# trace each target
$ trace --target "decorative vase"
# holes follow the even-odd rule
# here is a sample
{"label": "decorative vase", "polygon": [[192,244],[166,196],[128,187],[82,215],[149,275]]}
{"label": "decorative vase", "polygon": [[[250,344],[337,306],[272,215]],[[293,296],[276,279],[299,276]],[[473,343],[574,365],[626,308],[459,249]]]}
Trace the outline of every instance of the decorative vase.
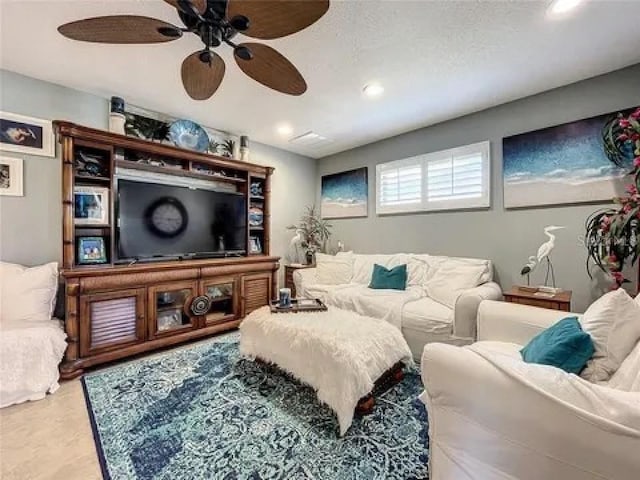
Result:
{"label": "decorative vase", "polygon": [[314,255],[312,251],[307,251],[306,254],[306,264],[309,265],[313,265],[314,257]]}
{"label": "decorative vase", "polygon": [[250,153],[249,148],[249,137],[247,136],[241,136],[240,139],[240,160],[248,162],[249,160]]}
{"label": "decorative vase", "polygon": [[125,103],[122,98],[113,96],[110,100],[110,105],[109,128],[110,132],[125,135]]}

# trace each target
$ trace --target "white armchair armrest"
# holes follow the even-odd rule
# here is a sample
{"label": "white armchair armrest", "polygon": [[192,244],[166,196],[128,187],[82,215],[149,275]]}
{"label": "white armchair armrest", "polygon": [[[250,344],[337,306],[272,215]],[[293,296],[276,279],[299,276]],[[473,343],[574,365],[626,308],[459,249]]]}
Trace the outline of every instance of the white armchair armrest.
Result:
{"label": "white armchair armrest", "polygon": [[467,338],[475,340],[476,335],[477,315],[479,306],[483,300],[498,300],[502,298],[502,291],[500,286],[494,282],[487,282],[487,283],[465,291],[457,298],[454,311],[454,315],[453,336],[461,338]]}
{"label": "white armchair armrest", "polygon": [[[557,479],[568,480],[631,480],[640,470],[640,433],[633,427],[610,421],[554,396],[531,384],[527,378],[520,378],[501,369],[470,349],[435,343],[425,346],[422,361],[422,377],[426,390],[422,397],[429,413],[430,459],[432,480],[444,480],[461,478],[479,480],[511,478],[521,480]],[[593,403],[584,399],[585,405],[605,406],[606,388],[594,385]],[[567,384],[585,382],[575,376],[559,372],[568,379]],[[538,369],[551,367],[533,366]]]}
{"label": "white armchair armrest", "polygon": [[296,291],[297,297],[303,297],[306,287],[317,283],[316,268],[306,268],[304,269],[299,269],[294,271],[293,275],[293,279]]}
{"label": "white armchair armrest", "polygon": [[478,341],[485,340],[499,341],[525,345],[537,334],[562,319],[571,316],[581,317],[580,314],[547,309],[505,302],[483,301],[479,306],[477,319]]}

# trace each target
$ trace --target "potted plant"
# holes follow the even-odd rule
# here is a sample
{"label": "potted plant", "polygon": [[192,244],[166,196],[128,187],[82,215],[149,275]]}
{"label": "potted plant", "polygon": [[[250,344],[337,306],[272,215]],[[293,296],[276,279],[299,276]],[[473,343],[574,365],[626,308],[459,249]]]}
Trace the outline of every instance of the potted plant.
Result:
{"label": "potted plant", "polygon": [[305,212],[301,217],[300,222],[296,225],[291,225],[286,228],[289,230],[295,230],[300,236],[300,246],[304,249],[306,256],[307,264],[313,263],[315,253],[324,250],[327,242],[331,234],[330,229],[333,227],[327,221],[321,218],[316,209],[316,205],[306,206]]}
{"label": "potted plant", "polygon": [[590,266],[593,264],[610,275],[614,283],[613,288],[616,289],[630,281],[624,277],[623,268],[627,265],[634,265],[640,255],[640,107],[627,115],[619,114],[617,120],[605,128],[605,152],[617,164],[621,158],[628,158],[630,152],[633,159],[632,182],[625,189],[626,195],[614,199],[615,207],[596,211],[586,220],[586,244],[588,251],[587,267],[588,273],[592,277]]}

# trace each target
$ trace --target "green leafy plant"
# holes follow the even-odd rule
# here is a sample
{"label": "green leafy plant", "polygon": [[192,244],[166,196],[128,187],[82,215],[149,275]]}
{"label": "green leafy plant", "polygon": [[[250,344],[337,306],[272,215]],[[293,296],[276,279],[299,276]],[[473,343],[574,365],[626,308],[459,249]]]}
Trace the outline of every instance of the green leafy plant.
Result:
{"label": "green leafy plant", "polygon": [[226,140],[220,144],[222,152],[222,155],[229,158],[232,158],[235,146],[235,141],[229,139],[227,140]]}
{"label": "green leafy plant", "polygon": [[167,123],[162,121],[130,113],[125,113],[125,133],[128,135],[149,140],[161,141],[168,138],[169,131],[169,127]]}
{"label": "green leafy plant", "polygon": [[617,165],[623,165],[630,155],[634,157],[632,174],[633,182],[626,187],[626,195],[613,199],[617,207],[597,210],[586,220],[586,244],[588,252],[587,265],[588,274],[592,277],[591,266],[594,265],[611,276],[614,283],[613,288],[617,288],[630,281],[621,273],[626,264],[634,265],[640,256],[640,106],[627,115],[619,114],[614,123],[608,122],[603,132],[606,155]]}
{"label": "green leafy plant", "polygon": [[304,248],[307,255],[325,251],[326,243],[330,236],[332,225],[320,217],[315,205],[306,206],[305,212],[297,225],[291,225],[286,228],[289,230],[294,230],[300,232],[302,239],[301,246]]}

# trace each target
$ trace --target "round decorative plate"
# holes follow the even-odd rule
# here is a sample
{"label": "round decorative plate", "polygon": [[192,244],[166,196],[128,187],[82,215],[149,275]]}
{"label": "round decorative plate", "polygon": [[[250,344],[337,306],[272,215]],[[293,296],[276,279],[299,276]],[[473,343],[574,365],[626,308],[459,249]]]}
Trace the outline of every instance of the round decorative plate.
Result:
{"label": "round decorative plate", "polygon": [[207,152],[209,145],[209,137],[205,130],[198,124],[189,120],[179,120],[172,123],[169,130],[169,136],[172,141],[177,147],[194,150],[200,152]]}
{"label": "round decorative plate", "polygon": [[260,207],[251,207],[249,210],[249,222],[250,226],[262,226],[264,218],[263,211]]}

